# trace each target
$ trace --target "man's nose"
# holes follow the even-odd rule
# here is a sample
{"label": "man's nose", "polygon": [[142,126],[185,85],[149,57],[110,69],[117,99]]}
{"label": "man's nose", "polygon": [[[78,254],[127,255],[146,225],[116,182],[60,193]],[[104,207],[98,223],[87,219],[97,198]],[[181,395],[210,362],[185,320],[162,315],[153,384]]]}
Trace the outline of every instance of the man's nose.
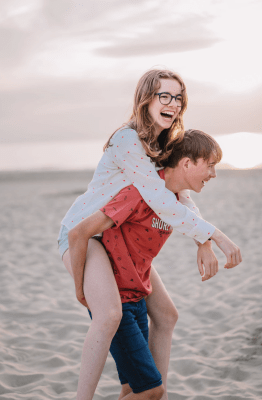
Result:
{"label": "man's nose", "polygon": [[216,172],[215,168],[212,168],[211,173],[211,178],[216,178],[217,175]]}

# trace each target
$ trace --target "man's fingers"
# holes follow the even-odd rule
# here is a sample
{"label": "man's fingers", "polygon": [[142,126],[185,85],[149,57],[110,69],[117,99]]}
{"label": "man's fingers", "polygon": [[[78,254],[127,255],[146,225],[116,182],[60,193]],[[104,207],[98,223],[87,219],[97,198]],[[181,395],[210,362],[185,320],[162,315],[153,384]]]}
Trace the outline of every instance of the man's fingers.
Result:
{"label": "man's fingers", "polygon": [[227,262],[228,266],[225,268],[232,268],[238,265],[242,262],[242,258],[241,253],[239,248],[235,245],[234,247],[228,255],[227,258]]}
{"label": "man's fingers", "polygon": [[217,274],[219,269],[218,262],[216,262],[215,269],[215,274]]}
{"label": "man's fingers", "polygon": [[242,257],[239,247],[238,249],[237,256],[237,261],[239,265],[242,261]]}
{"label": "man's fingers", "polygon": [[205,273],[201,259],[199,259],[201,258],[197,259],[197,262],[200,275],[203,277]]}
{"label": "man's fingers", "polygon": [[238,265],[242,262],[242,258],[241,253],[239,248],[235,248],[234,251],[227,256],[227,262],[224,267],[228,269],[233,268]]}
{"label": "man's fingers", "polygon": [[211,269],[210,267],[211,271],[211,276],[213,277],[216,273],[216,266],[214,262],[211,263]]}

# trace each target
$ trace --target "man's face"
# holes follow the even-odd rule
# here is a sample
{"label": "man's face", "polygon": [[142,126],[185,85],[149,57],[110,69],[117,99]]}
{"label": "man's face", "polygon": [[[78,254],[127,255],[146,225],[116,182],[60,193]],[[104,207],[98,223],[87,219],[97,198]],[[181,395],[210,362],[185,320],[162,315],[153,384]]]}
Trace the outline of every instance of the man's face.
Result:
{"label": "man's face", "polygon": [[208,181],[212,178],[216,178],[216,169],[215,171],[216,160],[213,154],[207,161],[202,158],[198,159],[196,164],[190,160],[186,169],[185,178],[189,189],[199,193]]}

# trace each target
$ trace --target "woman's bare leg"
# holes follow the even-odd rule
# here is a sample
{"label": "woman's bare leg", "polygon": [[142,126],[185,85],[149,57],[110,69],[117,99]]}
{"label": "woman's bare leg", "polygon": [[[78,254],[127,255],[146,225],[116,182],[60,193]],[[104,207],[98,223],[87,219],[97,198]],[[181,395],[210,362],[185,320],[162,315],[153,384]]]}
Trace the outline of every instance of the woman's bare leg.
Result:
{"label": "woman's bare leg", "polygon": [[178,312],[163,283],[156,270],[152,267],[150,278],[152,286],[152,292],[146,299],[148,314],[150,318],[149,333],[149,347],[157,367],[162,376],[162,379],[165,391],[165,392],[161,400],[168,399],[167,392],[167,376],[170,356],[173,330],[178,319]]}
{"label": "woman's bare leg", "polygon": [[[97,241],[92,238],[89,242],[84,275],[84,292],[86,300],[92,314],[92,321],[85,340],[82,355],[80,373],[77,394],[77,400],[91,400],[93,396],[104,366],[112,339],[116,332],[122,317],[122,307],[118,289],[116,283],[110,262],[103,246]],[[63,261],[71,276],[72,272],[69,250],[67,250],[63,257]]]}

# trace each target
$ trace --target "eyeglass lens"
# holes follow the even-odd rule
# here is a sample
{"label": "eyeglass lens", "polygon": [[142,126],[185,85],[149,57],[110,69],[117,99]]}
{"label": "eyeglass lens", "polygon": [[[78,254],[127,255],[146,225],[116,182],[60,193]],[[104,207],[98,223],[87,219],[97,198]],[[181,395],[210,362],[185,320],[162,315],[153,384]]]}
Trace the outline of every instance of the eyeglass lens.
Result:
{"label": "eyeglass lens", "polygon": [[172,98],[176,98],[175,99],[177,106],[182,106],[182,97],[181,95],[177,96],[171,96],[171,94],[167,93],[161,93],[163,94],[159,94],[159,99],[161,104],[166,105],[170,104],[172,100]]}

